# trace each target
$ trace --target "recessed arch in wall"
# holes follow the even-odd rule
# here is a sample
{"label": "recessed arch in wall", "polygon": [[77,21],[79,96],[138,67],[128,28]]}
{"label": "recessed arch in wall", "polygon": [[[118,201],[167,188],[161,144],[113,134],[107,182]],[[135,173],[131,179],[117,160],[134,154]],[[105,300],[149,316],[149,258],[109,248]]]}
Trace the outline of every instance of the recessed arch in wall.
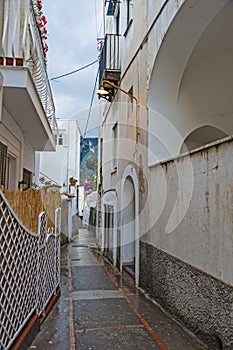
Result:
{"label": "recessed arch in wall", "polygon": [[[232,96],[233,86],[233,77],[231,73],[233,69],[233,2],[229,0],[222,1],[214,0],[198,0],[194,2],[190,0],[186,0],[171,21],[156,56],[149,84],[148,101],[148,151],[149,165],[178,155],[187,136],[204,125],[211,125],[215,128],[222,131],[224,135],[233,135],[233,100]],[[206,132],[206,143],[209,143],[208,134],[210,129],[206,128],[201,130]]]}
{"label": "recessed arch in wall", "polygon": [[226,133],[219,129],[213,126],[209,125],[205,125],[198,128],[191,132],[185,139],[181,147],[180,153],[182,153],[193,150],[206,144],[208,144],[228,136]]}

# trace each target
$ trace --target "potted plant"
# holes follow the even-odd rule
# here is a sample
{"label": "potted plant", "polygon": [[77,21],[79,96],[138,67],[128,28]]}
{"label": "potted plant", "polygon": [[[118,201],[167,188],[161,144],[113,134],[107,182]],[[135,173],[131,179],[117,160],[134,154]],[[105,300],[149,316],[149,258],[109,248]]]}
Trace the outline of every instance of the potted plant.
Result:
{"label": "potted plant", "polygon": [[77,179],[73,178],[75,177],[70,177],[69,180],[71,186],[75,186],[76,182],[77,184]]}

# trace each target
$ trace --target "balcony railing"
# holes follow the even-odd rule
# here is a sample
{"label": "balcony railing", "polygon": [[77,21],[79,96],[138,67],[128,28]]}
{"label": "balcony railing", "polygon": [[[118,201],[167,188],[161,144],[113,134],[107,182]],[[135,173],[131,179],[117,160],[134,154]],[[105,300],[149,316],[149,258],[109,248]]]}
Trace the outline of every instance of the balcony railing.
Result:
{"label": "balcony railing", "polygon": [[99,66],[99,85],[102,86],[102,81],[104,80],[108,80],[117,83],[120,79],[120,37],[119,35],[111,34],[107,34],[105,38],[104,44],[101,52]]}
{"label": "balcony railing", "polygon": [[46,116],[53,131],[57,129],[57,124],[55,116],[55,109],[50,86],[47,74],[46,65],[46,60],[39,30],[38,29],[33,8],[32,0],[20,0],[16,1],[8,0],[0,1],[0,22],[2,22],[0,28],[0,65],[4,66],[23,67],[29,68],[33,80]]}

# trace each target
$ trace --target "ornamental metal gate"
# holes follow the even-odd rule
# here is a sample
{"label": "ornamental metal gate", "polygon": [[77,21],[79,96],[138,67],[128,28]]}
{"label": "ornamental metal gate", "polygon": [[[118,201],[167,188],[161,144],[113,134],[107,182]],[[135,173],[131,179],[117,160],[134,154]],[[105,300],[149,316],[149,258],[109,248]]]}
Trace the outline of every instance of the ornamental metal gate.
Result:
{"label": "ornamental metal gate", "polygon": [[37,313],[38,317],[44,313],[46,307],[52,296],[58,292],[60,280],[60,225],[61,211],[59,207],[55,213],[55,225],[54,232],[50,232],[47,228],[47,213],[40,213],[38,228],[38,234],[31,233],[23,225],[12,210],[9,204],[0,190],[0,350],[5,350],[9,349],[32,315]]}

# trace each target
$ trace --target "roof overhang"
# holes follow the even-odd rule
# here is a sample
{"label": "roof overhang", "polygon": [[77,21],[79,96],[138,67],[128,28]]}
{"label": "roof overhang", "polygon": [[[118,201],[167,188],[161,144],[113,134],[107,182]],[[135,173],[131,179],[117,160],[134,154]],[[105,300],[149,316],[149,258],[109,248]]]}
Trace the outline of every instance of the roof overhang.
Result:
{"label": "roof overhang", "polygon": [[16,122],[23,132],[26,141],[37,151],[54,151],[56,147],[55,144],[55,138],[49,123],[36,88],[28,68],[22,67],[1,67],[0,71],[3,76],[3,106]]}

